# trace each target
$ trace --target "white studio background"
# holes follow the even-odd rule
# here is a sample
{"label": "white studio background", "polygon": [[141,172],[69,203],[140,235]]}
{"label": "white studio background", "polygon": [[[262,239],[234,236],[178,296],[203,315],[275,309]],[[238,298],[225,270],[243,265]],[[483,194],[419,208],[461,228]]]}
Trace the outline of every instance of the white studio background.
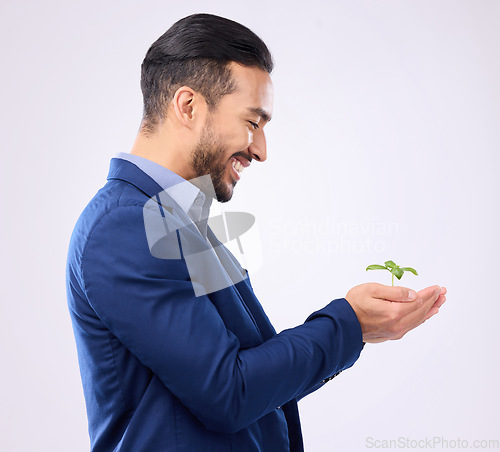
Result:
{"label": "white studio background", "polygon": [[0,450],[10,451],[85,451],[89,448],[85,410],[71,325],[66,306],[64,277],[67,246],[74,223],[91,196],[104,184],[111,155],[130,150],[141,119],[140,64],[149,45],[179,18],[195,12],[211,12],[242,22],[260,35],[274,54],[276,67],[273,78],[276,90],[274,119],[268,127],[268,161],[245,172],[227,211],[246,211],[255,214],[263,249],[262,266],[252,277],[256,292],[278,330],[301,324],[309,314],[360,283],[374,281],[390,285],[390,274],[363,271],[367,265],[391,259],[419,270],[419,276],[405,275],[400,284],[420,289],[436,283],[448,287],[448,299],[440,314],[399,341],[367,346],[355,366],[300,403],[307,452],[360,451],[390,439],[433,440],[452,449],[452,441],[499,440],[500,373],[497,326],[500,308],[496,259],[499,254],[500,136],[500,2],[492,0],[276,1],[131,1],[3,1],[0,7],[0,31],[2,46],[1,96],[2,274],[0,341],[2,364],[0,392]]}

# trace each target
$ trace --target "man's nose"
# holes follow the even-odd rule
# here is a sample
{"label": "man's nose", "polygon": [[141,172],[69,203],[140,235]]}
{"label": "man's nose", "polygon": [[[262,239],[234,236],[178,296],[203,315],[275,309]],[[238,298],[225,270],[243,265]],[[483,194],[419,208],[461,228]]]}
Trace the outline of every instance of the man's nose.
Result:
{"label": "man's nose", "polygon": [[258,161],[262,162],[267,159],[267,150],[266,139],[265,134],[263,130],[257,130],[253,135],[253,140],[249,147],[249,151],[252,158]]}

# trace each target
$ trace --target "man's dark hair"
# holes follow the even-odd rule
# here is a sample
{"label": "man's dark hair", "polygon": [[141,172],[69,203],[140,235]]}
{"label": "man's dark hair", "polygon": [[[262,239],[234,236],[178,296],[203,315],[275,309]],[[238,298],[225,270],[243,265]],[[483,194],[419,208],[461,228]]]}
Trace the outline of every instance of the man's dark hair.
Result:
{"label": "man's dark hair", "polygon": [[250,67],[256,67],[271,74],[273,67],[272,57],[264,42],[248,28],[232,20],[209,14],[194,14],[178,21],[149,48],[141,67],[141,86],[144,102],[144,107],[142,129],[147,133],[153,132],[158,124],[165,118],[168,104],[172,99],[177,89],[183,86],[188,86],[204,97],[210,109],[214,109],[221,97],[232,92],[236,89],[228,63],[234,62]]}

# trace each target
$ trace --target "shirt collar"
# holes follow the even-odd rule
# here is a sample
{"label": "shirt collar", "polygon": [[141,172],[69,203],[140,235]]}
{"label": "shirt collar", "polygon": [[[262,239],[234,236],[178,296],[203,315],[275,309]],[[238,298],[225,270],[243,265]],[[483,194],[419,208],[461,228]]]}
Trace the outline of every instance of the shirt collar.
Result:
{"label": "shirt collar", "polygon": [[212,198],[208,197],[197,187],[174,172],[148,159],[129,153],[120,152],[115,155],[115,158],[119,158],[131,162],[144,172],[162,187],[182,209],[194,223],[208,219]]}

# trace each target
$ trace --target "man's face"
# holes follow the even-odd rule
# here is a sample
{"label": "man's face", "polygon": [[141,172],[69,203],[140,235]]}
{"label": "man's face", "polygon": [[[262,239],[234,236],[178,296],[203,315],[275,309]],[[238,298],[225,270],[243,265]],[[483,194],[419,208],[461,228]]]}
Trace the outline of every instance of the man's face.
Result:
{"label": "man's face", "polygon": [[199,142],[191,155],[191,165],[197,177],[210,174],[218,202],[226,202],[231,199],[234,187],[242,176],[243,169],[248,167],[253,160],[263,161],[267,158],[266,142],[263,128],[272,117],[273,95],[272,83],[268,73],[257,68],[245,67],[232,62],[230,66],[237,87],[236,91],[221,98],[214,111],[210,113],[202,131]]}

